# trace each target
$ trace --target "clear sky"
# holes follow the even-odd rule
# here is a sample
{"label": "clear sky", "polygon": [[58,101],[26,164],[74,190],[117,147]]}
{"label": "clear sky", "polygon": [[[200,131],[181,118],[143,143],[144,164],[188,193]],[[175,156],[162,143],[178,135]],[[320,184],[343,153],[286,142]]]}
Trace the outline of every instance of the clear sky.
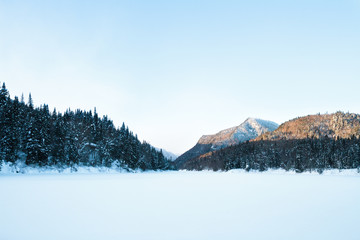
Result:
{"label": "clear sky", "polygon": [[192,147],[203,134],[211,134],[223,129],[238,125],[248,117],[255,117],[274,121],[280,123],[298,116],[341,110],[360,113],[360,0],[288,1],[199,1],[195,0],[185,1],[63,1],[14,1],[0,0],[0,82],[6,82],[11,96],[32,93],[35,105],[46,104],[63,112],[66,108],[90,110],[96,107],[99,114],[109,116],[118,127],[123,121],[141,138],[156,146],[178,154]]}

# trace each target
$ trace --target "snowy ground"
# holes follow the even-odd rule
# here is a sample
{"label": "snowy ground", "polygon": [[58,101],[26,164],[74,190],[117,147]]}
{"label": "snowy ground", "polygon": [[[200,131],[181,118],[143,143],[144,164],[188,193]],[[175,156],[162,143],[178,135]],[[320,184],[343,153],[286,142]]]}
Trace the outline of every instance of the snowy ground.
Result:
{"label": "snowy ground", "polygon": [[360,216],[360,174],[353,172],[334,173],[329,172],[324,175],[312,174],[292,174],[281,172],[249,173],[241,171],[232,171],[223,173],[203,172],[124,173],[73,174],[11,175],[0,175],[0,240],[7,240],[50,240],[54,239],[69,240],[116,239],[197,240],[224,239],[228,240],[251,239],[360,239],[358,228]]}

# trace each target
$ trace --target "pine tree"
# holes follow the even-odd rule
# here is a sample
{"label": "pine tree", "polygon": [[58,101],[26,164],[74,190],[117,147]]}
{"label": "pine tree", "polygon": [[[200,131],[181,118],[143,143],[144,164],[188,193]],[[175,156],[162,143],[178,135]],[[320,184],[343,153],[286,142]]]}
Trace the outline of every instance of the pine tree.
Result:
{"label": "pine tree", "polygon": [[30,92],[29,94],[28,103],[28,107],[29,105],[30,109],[33,109],[34,108],[33,103],[32,97]]}
{"label": "pine tree", "polygon": [[11,155],[10,157],[10,149],[12,144],[11,141],[12,137],[11,134],[11,130],[13,127],[14,122],[13,124],[11,117],[11,102],[9,96],[9,94],[6,88],[5,83],[3,83],[2,87],[0,90],[0,160],[14,161],[13,160]]}

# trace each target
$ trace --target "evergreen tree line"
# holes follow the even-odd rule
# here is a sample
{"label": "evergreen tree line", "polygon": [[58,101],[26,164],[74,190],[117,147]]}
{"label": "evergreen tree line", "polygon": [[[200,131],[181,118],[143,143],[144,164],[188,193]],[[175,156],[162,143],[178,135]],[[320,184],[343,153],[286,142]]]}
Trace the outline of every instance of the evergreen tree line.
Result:
{"label": "evergreen tree line", "polygon": [[264,171],[270,169],[276,169],[295,170],[296,172],[311,171],[317,171],[320,173],[327,169],[352,169],[356,168],[360,171],[360,139],[354,136],[348,139],[334,139],[326,137],[318,139],[310,138],[294,140],[260,141],[247,142],[237,145],[228,147],[199,158],[191,160],[184,167],[188,169],[195,169],[199,170],[207,168],[218,170],[222,170],[239,169]]}
{"label": "evergreen tree line", "polygon": [[161,151],[158,151],[146,142],[141,143],[135,135],[124,124],[119,128],[115,128],[113,122],[105,116],[100,118],[96,112],[78,110],[74,111],[68,110],[64,113],[60,113],[55,110],[51,113],[47,105],[43,105],[35,108],[30,94],[27,105],[22,96],[20,100],[16,97],[11,99],[4,82],[0,92],[0,161],[14,163],[17,161],[23,161],[26,165],[35,166],[54,166],[63,167],[68,166],[72,167],[77,166],[102,166],[109,167],[114,166],[133,169],[139,168],[145,170],[170,169],[170,161],[164,157]]}

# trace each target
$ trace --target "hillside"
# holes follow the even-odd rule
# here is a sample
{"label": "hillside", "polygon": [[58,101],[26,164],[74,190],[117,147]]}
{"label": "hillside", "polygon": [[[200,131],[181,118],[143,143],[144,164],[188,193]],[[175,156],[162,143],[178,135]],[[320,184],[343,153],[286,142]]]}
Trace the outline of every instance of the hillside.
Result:
{"label": "hillside", "polygon": [[205,135],[201,137],[195,146],[183,154],[175,161],[176,165],[180,168],[187,161],[209,152],[214,151],[233,145],[253,139],[266,132],[275,130],[279,125],[275,123],[270,121],[252,118],[247,118],[243,123],[238,126],[226,129],[219,132],[213,135]]}

